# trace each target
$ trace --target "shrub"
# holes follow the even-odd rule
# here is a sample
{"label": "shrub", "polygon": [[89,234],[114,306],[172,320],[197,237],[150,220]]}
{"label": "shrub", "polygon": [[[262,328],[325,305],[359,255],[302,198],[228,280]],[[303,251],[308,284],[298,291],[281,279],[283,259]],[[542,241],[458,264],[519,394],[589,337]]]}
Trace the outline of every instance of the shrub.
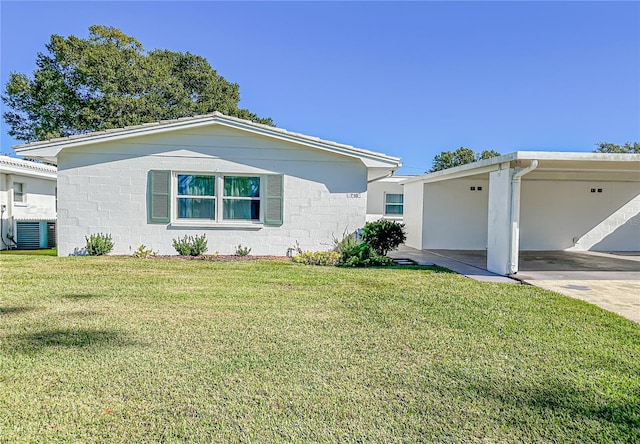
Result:
{"label": "shrub", "polygon": [[377,254],[375,250],[367,243],[357,237],[356,233],[352,233],[344,236],[342,240],[338,241],[334,238],[334,250],[340,255],[335,265],[350,267],[381,266],[394,264],[391,259]]}
{"label": "shrub", "polygon": [[237,256],[245,257],[243,256],[248,256],[251,251],[251,248],[247,247],[243,247],[240,243],[236,249],[235,254]]}
{"label": "shrub", "polygon": [[179,238],[173,239],[173,247],[180,255],[185,256],[200,256],[208,250],[206,236],[204,233],[202,236],[188,236],[186,234],[183,238]]}
{"label": "shrub", "polygon": [[331,266],[336,265],[340,257],[340,253],[336,251],[318,251],[314,252],[304,252],[297,255],[293,257],[293,262],[308,265]]}
{"label": "shrub", "polygon": [[114,246],[112,239],[110,234],[96,233],[98,234],[93,234],[88,237],[88,239],[85,235],[86,245],[86,251],[88,255],[93,256],[98,256],[102,255],[107,254],[113,250]]}
{"label": "shrub", "polygon": [[366,223],[362,231],[362,239],[371,246],[379,256],[385,256],[390,251],[394,250],[407,239],[404,229],[405,224],[396,222],[381,219],[381,220]]}
{"label": "shrub", "polygon": [[142,245],[138,246],[137,250],[133,252],[132,256],[136,258],[146,258],[154,256],[158,253],[153,251],[153,250],[149,248],[149,250],[144,244],[140,244]]}

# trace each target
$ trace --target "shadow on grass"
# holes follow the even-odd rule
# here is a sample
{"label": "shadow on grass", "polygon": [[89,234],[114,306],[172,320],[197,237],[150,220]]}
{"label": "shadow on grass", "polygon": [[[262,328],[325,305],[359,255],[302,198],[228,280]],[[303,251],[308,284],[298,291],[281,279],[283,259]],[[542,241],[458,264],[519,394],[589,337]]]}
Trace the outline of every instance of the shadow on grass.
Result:
{"label": "shadow on grass", "polygon": [[119,332],[115,330],[64,329],[50,329],[30,333],[7,335],[3,348],[8,351],[23,353],[41,352],[48,348],[87,349],[109,347],[122,347],[134,344]]}
{"label": "shadow on grass", "polygon": [[70,293],[72,294],[67,294],[60,296],[63,298],[73,300],[85,300],[94,299],[102,297],[102,295],[95,294],[89,293]]}
{"label": "shadow on grass", "polygon": [[6,306],[4,307],[0,307],[0,316],[3,315],[9,315],[22,313],[30,311],[34,310],[32,309],[34,308],[23,306]]}
{"label": "shadow on grass", "polygon": [[630,396],[626,396],[621,393],[605,396],[599,391],[595,391],[587,387],[580,387],[575,383],[568,381],[548,380],[532,384],[507,382],[503,381],[498,383],[490,380],[478,380],[470,384],[470,388],[483,397],[496,399],[503,403],[518,406],[528,406],[544,415],[544,411],[553,411],[558,418],[565,417],[580,417],[601,422],[608,423],[622,433],[630,437],[636,436],[640,427],[640,404]]}

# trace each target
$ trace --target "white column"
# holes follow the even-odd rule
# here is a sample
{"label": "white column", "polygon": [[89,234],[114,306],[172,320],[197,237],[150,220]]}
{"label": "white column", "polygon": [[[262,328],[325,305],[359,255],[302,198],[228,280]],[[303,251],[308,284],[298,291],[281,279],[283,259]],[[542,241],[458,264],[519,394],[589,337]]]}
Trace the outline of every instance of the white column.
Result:
{"label": "white column", "polygon": [[511,177],[513,172],[508,163],[502,165],[500,170],[490,172],[489,179],[488,222],[487,253],[487,269],[492,272],[504,275],[509,274],[509,270],[511,250],[511,227],[510,223],[511,205]]}
{"label": "white column", "polygon": [[403,220],[407,234],[407,239],[404,245],[418,249],[423,249],[423,215],[425,210],[424,193],[425,184],[420,181],[405,184],[403,192],[404,196]]}

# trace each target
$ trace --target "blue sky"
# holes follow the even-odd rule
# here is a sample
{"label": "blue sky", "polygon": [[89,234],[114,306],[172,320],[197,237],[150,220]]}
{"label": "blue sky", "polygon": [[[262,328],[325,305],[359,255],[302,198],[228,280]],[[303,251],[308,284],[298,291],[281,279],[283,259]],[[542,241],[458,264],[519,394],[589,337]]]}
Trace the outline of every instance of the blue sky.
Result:
{"label": "blue sky", "polygon": [[[51,34],[87,36],[90,24],[112,25],[139,39],[146,49],[163,48],[202,55],[225,79],[240,84],[241,105],[262,116],[272,117],[278,127],[401,157],[405,166],[400,173],[417,174],[429,169],[434,154],[464,146],[477,150],[494,149],[502,153],[523,150],[592,151],[601,140],[617,143],[640,141],[640,2],[169,2],[35,2],[0,1],[1,36],[0,71],[3,88],[11,71],[33,73],[37,51],[43,52]],[[3,121],[1,146],[4,153],[18,142],[10,138]]]}

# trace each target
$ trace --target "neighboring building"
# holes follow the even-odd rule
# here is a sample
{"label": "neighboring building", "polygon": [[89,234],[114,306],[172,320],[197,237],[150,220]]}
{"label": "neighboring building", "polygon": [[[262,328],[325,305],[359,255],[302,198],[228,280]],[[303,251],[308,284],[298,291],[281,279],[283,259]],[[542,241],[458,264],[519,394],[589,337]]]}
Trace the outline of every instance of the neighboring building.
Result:
{"label": "neighboring building", "polygon": [[395,175],[370,182],[367,187],[367,221],[375,221],[381,219],[393,220],[399,222],[403,222],[404,202],[404,192],[402,182],[409,179],[414,176]]}
{"label": "neighboring building", "polygon": [[399,159],[381,154],[214,113],[213,114],[99,132],[18,146],[15,151],[24,156],[58,163],[58,254],[62,256],[81,252],[87,235],[100,232],[111,234],[115,244],[114,254],[128,254],[142,244],[162,254],[175,254],[171,240],[188,235],[207,234],[209,253],[232,254],[240,243],[257,255],[284,255],[297,244],[304,250],[330,249],[334,239],[365,224],[367,181],[391,174],[400,167]]}
{"label": "neighboring building", "polygon": [[404,181],[404,219],[408,235],[406,245],[418,249],[487,250],[487,269],[500,274],[512,274],[518,272],[518,254],[520,250],[627,251],[640,251],[640,154],[567,153],[555,152],[516,152],[510,154],[416,177]]}
{"label": "neighboring building", "polygon": [[0,155],[0,250],[9,248],[32,249],[54,247],[56,243],[56,167],[44,164]]}

